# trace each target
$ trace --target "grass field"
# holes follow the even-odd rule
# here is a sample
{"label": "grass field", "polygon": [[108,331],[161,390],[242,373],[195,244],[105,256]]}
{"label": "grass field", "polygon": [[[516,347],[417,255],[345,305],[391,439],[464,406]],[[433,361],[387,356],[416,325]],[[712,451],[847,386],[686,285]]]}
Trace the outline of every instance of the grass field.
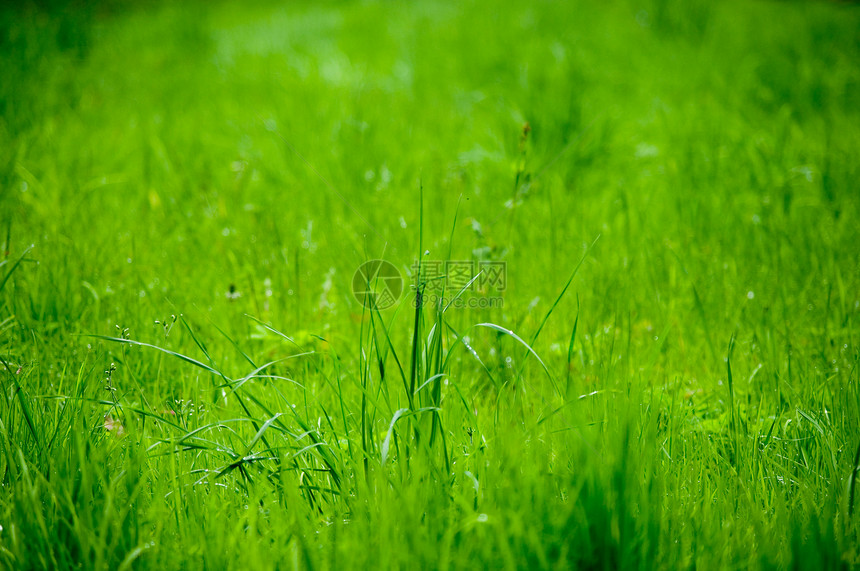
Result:
{"label": "grass field", "polygon": [[[0,8],[0,569],[518,569],[840,569],[860,566],[860,508],[854,481],[860,462],[860,12],[855,5],[822,2],[638,0],[614,2],[410,2],[167,3],[63,2]],[[403,293],[393,306],[353,295],[356,269],[374,258],[388,260],[403,278]],[[454,268],[472,267],[473,283],[455,282]]]}

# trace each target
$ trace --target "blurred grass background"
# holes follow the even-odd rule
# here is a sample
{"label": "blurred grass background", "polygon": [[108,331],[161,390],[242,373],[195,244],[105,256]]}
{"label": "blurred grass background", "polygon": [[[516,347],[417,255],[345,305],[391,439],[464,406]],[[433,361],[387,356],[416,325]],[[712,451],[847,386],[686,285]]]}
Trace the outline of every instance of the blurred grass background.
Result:
{"label": "blurred grass background", "polygon": [[[165,3],[45,2],[2,7],[0,17],[0,207],[7,280],[0,293],[0,352],[4,358],[3,480],[11,499],[0,500],[0,561],[12,568],[194,565],[274,567],[288,556],[293,566],[403,566],[615,567],[842,566],[856,564],[856,524],[847,515],[858,414],[858,152],[860,145],[860,16],[855,5],[819,2],[475,2]],[[445,319],[460,332],[479,322],[498,323],[530,341],[589,243],[601,238],[533,347],[566,385],[564,396],[549,396],[543,373],[512,340],[473,332],[473,346],[505,386],[495,388],[468,353],[453,353],[449,375],[463,388],[475,419],[443,400],[450,452],[469,443],[449,482],[430,467],[390,475],[381,461],[366,483],[367,455],[375,458],[402,397],[377,408],[375,443],[361,454],[346,445],[355,441],[369,325],[349,290],[354,270],[367,258],[386,257],[407,273],[418,252],[419,186],[424,188],[424,249],[444,258],[459,202],[451,257],[507,261],[509,286],[502,309],[451,312]],[[233,342],[261,363],[295,350],[245,315],[258,317],[320,355],[285,370],[305,387],[284,402],[304,402],[303,423],[334,414],[338,428],[316,429],[342,459],[344,494],[324,507],[299,497],[304,481],[179,493],[203,459],[144,453],[160,436],[146,428],[118,442],[105,427],[104,369],[118,363],[112,382],[123,405],[181,415],[186,430],[244,413],[182,362],[78,336],[120,332],[203,359],[191,330],[230,378],[248,371]],[[408,308],[391,321],[392,340],[408,355],[412,323]],[[168,337],[156,322],[181,314],[192,324]],[[727,344],[736,335],[734,396],[727,388]],[[490,441],[488,464],[475,459],[476,433]],[[48,396],[85,396],[73,410]],[[116,511],[116,500],[143,497],[130,511]],[[533,423],[555,405],[565,411],[537,427]],[[81,478],[94,480],[90,496],[81,496]],[[69,445],[57,436],[84,426]],[[259,398],[283,406],[268,386]]]}

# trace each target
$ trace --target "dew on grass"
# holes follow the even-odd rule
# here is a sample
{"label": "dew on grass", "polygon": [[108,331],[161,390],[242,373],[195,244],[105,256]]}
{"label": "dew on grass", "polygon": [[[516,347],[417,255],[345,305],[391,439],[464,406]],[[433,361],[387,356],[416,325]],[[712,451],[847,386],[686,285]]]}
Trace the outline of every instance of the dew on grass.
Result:
{"label": "dew on grass", "polygon": [[484,523],[488,521],[488,515],[484,513],[478,514],[478,515],[476,519],[477,522]]}
{"label": "dew on grass", "polygon": [[746,297],[751,300],[754,298],[754,292],[749,290],[746,296]]}
{"label": "dew on grass", "polygon": [[399,219],[400,226],[402,229],[406,229],[407,228],[407,224],[405,219],[401,216]]}

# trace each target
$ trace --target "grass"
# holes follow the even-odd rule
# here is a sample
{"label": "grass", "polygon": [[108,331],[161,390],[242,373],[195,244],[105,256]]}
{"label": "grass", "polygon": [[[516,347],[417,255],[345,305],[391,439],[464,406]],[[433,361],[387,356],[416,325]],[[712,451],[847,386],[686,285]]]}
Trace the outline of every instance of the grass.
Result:
{"label": "grass", "polygon": [[[0,9],[0,369],[0,569],[377,568],[853,568],[860,563],[855,482],[860,466],[858,177],[860,170],[860,13],[854,5],[818,2],[632,0],[617,3],[417,2],[406,4],[372,2],[214,3],[43,3]],[[503,306],[477,307],[433,303],[434,278],[414,272],[416,259],[507,263]],[[361,307],[350,290],[354,273],[362,262],[386,258],[407,277],[402,299],[393,308]],[[445,294],[480,300],[474,284]]]}

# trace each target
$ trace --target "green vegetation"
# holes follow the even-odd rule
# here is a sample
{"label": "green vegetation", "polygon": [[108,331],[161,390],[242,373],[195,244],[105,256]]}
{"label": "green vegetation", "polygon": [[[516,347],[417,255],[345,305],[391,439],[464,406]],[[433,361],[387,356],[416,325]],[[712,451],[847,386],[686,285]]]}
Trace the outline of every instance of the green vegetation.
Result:
{"label": "green vegetation", "polygon": [[[86,3],[0,7],[0,569],[662,568],[847,569],[860,564],[860,497],[854,483],[860,457],[860,44],[858,7],[833,3],[649,0],[617,2],[301,2],[278,4]],[[503,307],[415,306],[413,266],[417,259],[507,263]],[[407,277],[402,300],[389,310],[365,310],[352,295],[353,274],[363,261],[386,258]],[[490,295],[472,284],[462,299]]]}

